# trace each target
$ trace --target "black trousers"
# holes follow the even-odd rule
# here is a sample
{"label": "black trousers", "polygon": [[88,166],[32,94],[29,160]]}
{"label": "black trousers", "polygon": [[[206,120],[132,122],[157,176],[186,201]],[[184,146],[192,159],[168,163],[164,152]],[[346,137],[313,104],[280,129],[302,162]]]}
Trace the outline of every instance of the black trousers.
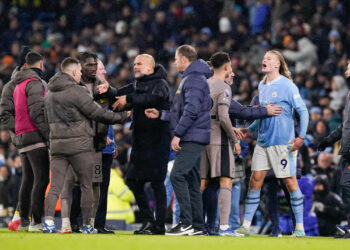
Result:
{"label": "black trousers", "polygon": [[149,206],[149,202],[146,194],[144,190],[144,187],[147,181],[131,179],[127,179],[126,183],[131,190],[134,194],[137,204],[140,210],[141,217],[144,223],[148,221],[153,223],[157,229],[164,230],[166,211],[166,193],[165,188],[164,181],[150,181],[152,188],[154,192],[156,203],[156,209],[155,213],[156,217],[154,218],[153,214]]}
{"label": "black trousers", "polygon": [[208,228],[213,230],[215,228],[215,224],[217,216],[218,201],[218,197],[217,192],[220,186],[219,182],[215,179],[211,179],[208,184],[202,195],[203,203],[203,218],[207,217],[206,226],[207,224]]}
{"label": "black trousers", "polygon": [[341,189],[342,197],[345,207],[346,211],[345,211],[347,218],[348,223],[350,226],[350,163],[347,162],[349,161],[344,158],[346,157],[342,157],[341,160],[341,167],[342,171],[340,183]]}
{"label": "black trousers", "polygon": [[[287,203],[291,209],[292,210],[290,202],[290,195],[288,190],[285,184],[282,179],[278,179],[274,177],[270,177],[265,179],[266,197],[266,205],[271,222],[272,230],[279,230],[280,232],[279,223],[279,213],[278,192],[282,189],[284,191]],[[292,213],[292,217],[293,229],[296,225],[294,213]]]}
{"label": "black trousers", "polygon": [[105,226],[107,209],[108,187],[109,187],[110,179],[111,166],[113,161],[113,154],[102,154],[102,168],[103,180],[101,184],[100,182],[100,196],[99,203],[97,211],[95,218],[95,223],[94,227],[97,228],[104,228]]}
{"label": "black trousers", "polygon": [[35,224],[41,223],[41,219],[44,213],[44,205],[45,193],[47,186],[49,182],[49,156],[48,151],[46,147],[35,149],[24,153],[20,153],[20,160],[21,158],[23,172],[22,177],[22,181],[19,193],[19,207],[21,219],[21,224],[25,226],[29,222],[30,210]]}
{"label": "black trousers", "polygon": [[205,146],[198,143],[189,142],[179,143],[182,148],[179,152],[177,152],[173,168],[170,177],[174,190],[176,196],[178,200],[180,208],[180,220],[185,225],[193,225],[194,229],[199,230],[204,230],[203,213],[203,207],[202,196],[200,190],[200,165],[201,153]]}

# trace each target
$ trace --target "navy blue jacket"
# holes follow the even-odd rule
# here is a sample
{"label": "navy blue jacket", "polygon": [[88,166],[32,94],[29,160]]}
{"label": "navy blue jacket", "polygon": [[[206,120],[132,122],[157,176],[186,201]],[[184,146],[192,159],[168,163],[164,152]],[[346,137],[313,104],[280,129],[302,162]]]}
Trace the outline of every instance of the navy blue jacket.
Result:
{"label": "navy blue jacket", "polygon": [[203,144],[209,144],[210,138],[210,111],[212,103],[211,100],[209,86],[207,80],[212,74],[207,63],[200,59],[190,64],[182,75],[183,79],[177,91],[176,92],[171,110],[171,124],[174,131],[174,135],[180,137],[181,141],[190,142],[195,142]]}
{"label": "navy blue jacket", "polygon": [[229,114],[232,122],[235,119],[249,120],[253,120],[262,118],[267,117],[267,108],[263,107],[243,106],[243,105],[233,99],[232,98],[229,109]]}

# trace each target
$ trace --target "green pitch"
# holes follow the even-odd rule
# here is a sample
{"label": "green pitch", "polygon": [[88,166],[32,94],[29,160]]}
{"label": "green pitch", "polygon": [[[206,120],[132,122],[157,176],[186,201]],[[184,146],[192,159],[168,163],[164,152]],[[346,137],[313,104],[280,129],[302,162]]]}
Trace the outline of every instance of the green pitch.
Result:
{"label": "green pitch", "polygon": [[242,250],[246,249],[257,250],[286,250],[290,249],[294,250],[309,249],[322,250],[320,249],[335,250],[350,250],[350,239],[339,240],[330,238],[314,237],[298,239],[285,236],[282,238],[270,238],[266,236],[252,236],[243,238],[208,236],[200,236],[194,237],[184,236],[180,237],[164,236],[136,236],[123,232],[118,232],[114,235],[104,235],[98,234],[94,235],[72,234],[53,234],[31,233],[15,233],[4,229],[0,231],[0,250],[22,250],[26,249],[37,250],[63,250],[67,249],[78,250],[82,249],[87,250],[91,249],[96,250],[105,250],[109,249],[120,250],[138,249],[143,250],[183,250],[187,249],[194,250],[202,250],[206,249],[215,250],[223,250],[227,249],[234,250]]}

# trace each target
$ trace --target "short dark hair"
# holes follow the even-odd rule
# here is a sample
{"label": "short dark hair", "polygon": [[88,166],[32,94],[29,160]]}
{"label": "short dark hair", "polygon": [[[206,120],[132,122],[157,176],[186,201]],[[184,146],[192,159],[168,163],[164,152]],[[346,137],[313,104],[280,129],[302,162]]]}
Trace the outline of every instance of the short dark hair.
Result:
{"label": "short dark hair", "polygon": [[186,57],[190,62],[193,62],[197,60],[198,56],[196,51],[195,48],[189,45],[183,45],[177,48],[177,53],[181,55],[182,56]]}
{"label": "short dark hair", "polygon": [[224,52],[217,52],[213,54],[210,59],[211,64],[214,69],[218,69],[219,68],[225,64],[229,62],[230,62],[230,58],[228,53]]}
{"label": "short dark hair", "polygon": [[38,62],[43,60],[43,56],[38,53],[34,51],[32,51],[28,53],[25,58],[25,62],[30,66],[36,64]]}
{"label": "short dark hair", "polygon": [[77,64],[77,65],[81,63],[76,59],[71,57],[68,57],[64,59],[61,64],[61,70],[64,71],[69,65],[73,64]]}
{"label": "short dark hair", "polygon": [[93,58],[96,62],[98,58],[98,57],[96,53],[90,51],[86,51],[84,52],[80,52],[78,55],[78,61],[79,59],[80,63],[84,63],[88,58]]}

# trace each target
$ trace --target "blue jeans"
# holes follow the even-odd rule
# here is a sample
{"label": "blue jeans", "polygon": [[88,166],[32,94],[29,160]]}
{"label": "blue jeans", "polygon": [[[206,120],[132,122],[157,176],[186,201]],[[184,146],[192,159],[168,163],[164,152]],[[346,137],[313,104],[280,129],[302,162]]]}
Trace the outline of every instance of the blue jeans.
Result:
{"label": "blue jeans", "polygon": [[229,224],[232,229],[236,229],[240,227],[240,215],[239,211],[241,187],[241,183],[239,182],[235,183],[234,183],[232,188],[231,203],[231,210],[229,218]]}
{"label": "blue jeans", "polygon": [[[173,188],[170,179],[170,173],[168,172],[166,176],[166,178],[164,182],[166,190],[167,204],[167,206],[168,208],[172,200],[173,194]],[[173,222],[172,220],[173,225],[175,225],[179,223],[180,209],[176,196],[173,197],[175,197],[174,201],[173,212]]]}

